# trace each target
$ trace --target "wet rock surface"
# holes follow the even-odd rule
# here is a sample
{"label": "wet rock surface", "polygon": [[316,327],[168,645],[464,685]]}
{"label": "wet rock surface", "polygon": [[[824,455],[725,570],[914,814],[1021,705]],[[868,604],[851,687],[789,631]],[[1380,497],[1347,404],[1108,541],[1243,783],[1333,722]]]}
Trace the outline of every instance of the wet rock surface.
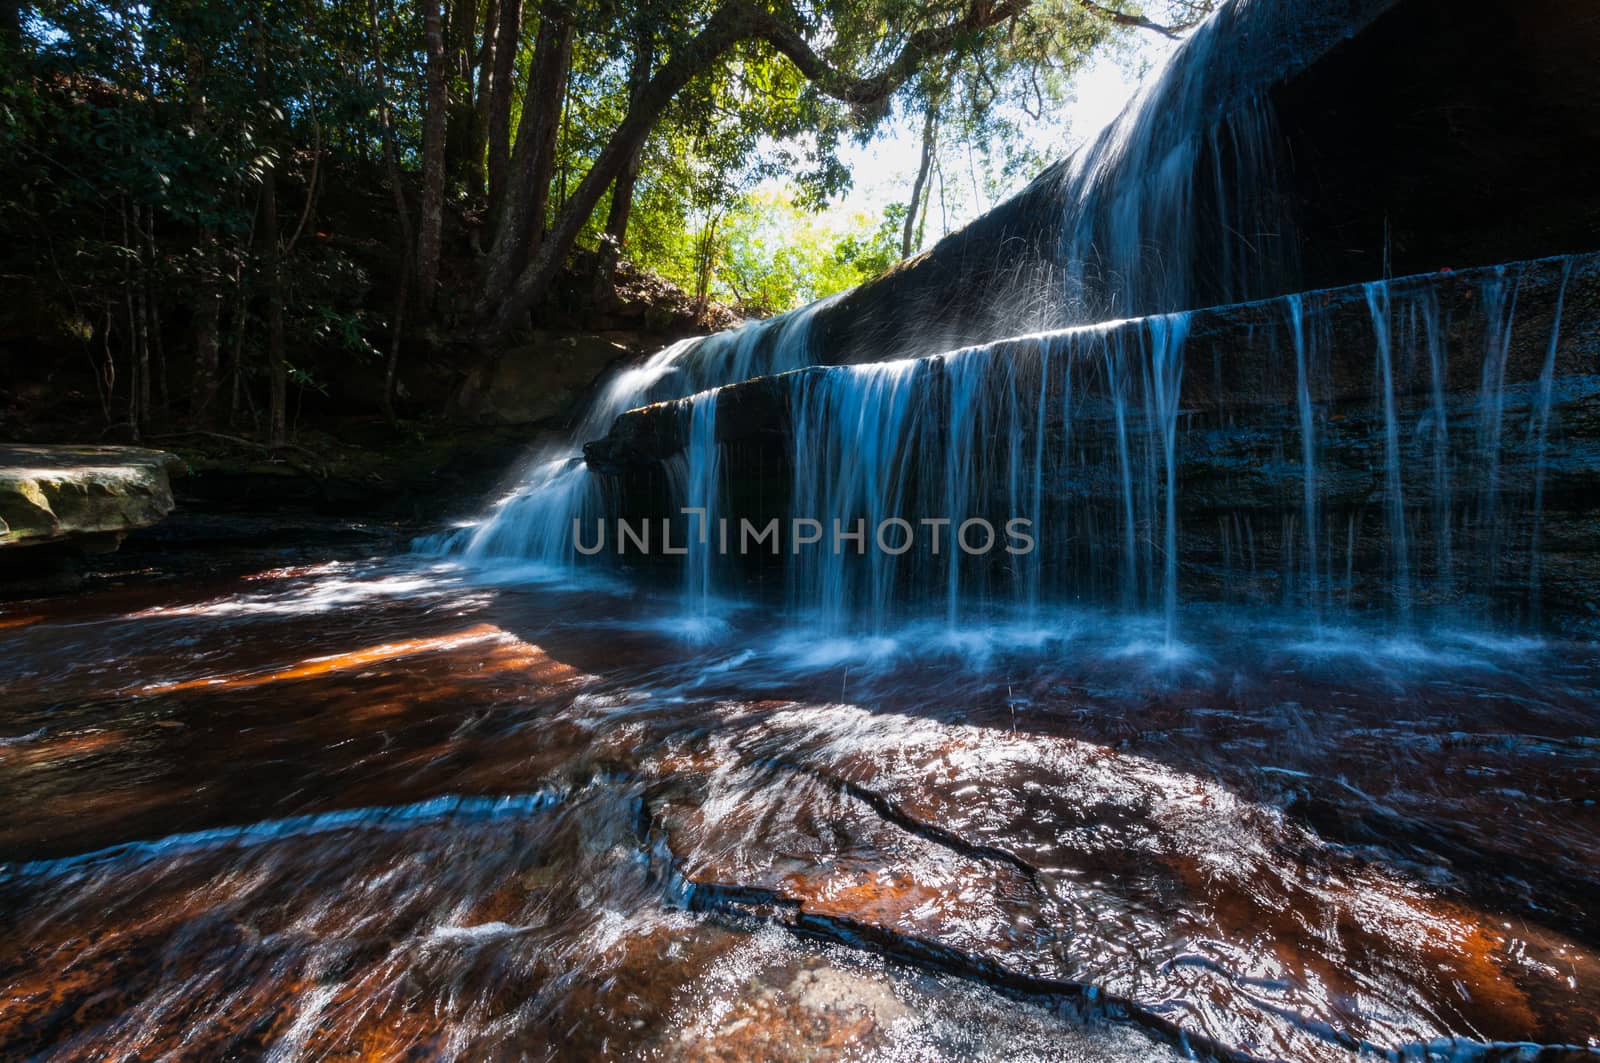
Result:
{"label": "wet rock surface", "polygon": [[185,463],[173,454],[134,447],[0,444],[0,599],[66,593],[81,587],[96,559],[117,550],[126,535],[162,522],[175,507],[171,479],[185,472]]}
{"label": "wet rock surface", "polygon": [[1354,1059],[1361,1050],[1427,1058],[1591,1059],[1600,1018],[1600,937],[1589,900],[1600,879],[1593,724],[1600,667],[1591,644],[1494,639],[1477,633],[1294,628],[1247,614],[1186,613],[1177,652],[1147,619],[1085,611],[956,632],[936,623],[863,642],[822,639],[803,622],[752,609],[720,617],[715,646],[684,641],[700,620],[620,587],[488,583],[421,561],[291,566],[178,590],[150,585],[0,611],[0,657],[10,677],[0,728],[0,937],[0,1055],[463,1054],[476,1058],[1097,1059],[1223,1058]]}
{"label": "wet rock surface", "polygon": [[[1143,558],[1160,542],[1166,481],[1152,358],[1176,358],[1171,419],[1179,590],[1186,599],[1305,604],[1314,610],[1384,607],[1404,581],[1408,607],[1460,607],[1468,593],[1483,592],[1516,622],[1552,621],[1587,629],[1595,622],[1589,590],[1600,577],[1594,485],[1600,477],[1600,258],[1588,255],[1429,275],[1150,319],[1010,339],[902,367],[808,368],[626,413],[584,451],[588,466],[610,487],[607,513],[636,524],[678,514],[686,465],[697,404],[714,402],[722,517],[761,526],[774,517],[865,518],[952,516],[947,480],[959,469],[972,483],[957,507],[1001,527],[1013,516],[1032,518],[1058,594],[1117,594],[1119,535]],[[732,558],[727,567],[762,585],[794,560],[759,551]],[[884,484],[873,498],[826,494],[866,462]],[[1160,355],[1157,330],[1183,334],[1179,351]],[[938,591],[946,579],[937,559],[917,557]],[[795,512],[804,496],[819,512]]]}
{"label": "wet rock surface", "polygon": [[73,540],[112,549],[125,533],[155,524],[168,515],[174,505],[169,477],[184,470],[180,459],[161,451],[119,446],[55,446],[24,444],[0,444],[0,550]]}
{"label": "wet rock surface", "polygon": [[535,334],[526,344],[498,352],[492,360],[474,368],[452,397],[451,415],[468,423],[500,425],[527,425],[568,415],[588,392],[592,383],[618,361],[637,356],[649,345],[638,332],[578,334],[548,332]]}

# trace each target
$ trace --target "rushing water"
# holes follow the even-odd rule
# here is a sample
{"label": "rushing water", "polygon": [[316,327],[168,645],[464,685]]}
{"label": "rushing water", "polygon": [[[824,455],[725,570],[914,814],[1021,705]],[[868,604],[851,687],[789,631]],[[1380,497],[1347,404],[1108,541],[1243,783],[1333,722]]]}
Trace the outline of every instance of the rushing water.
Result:
{"label": "rushing water", "polygon": [[[1562,349],[1559,337],[1593,321],[1563,322],[1573,260],[1551,260],[1449,281],[1454,315],[1442,312],[1439,284],[1428,278],[1372,283],[1350,293],[1316,293],[1229,310],[1231,318],[1183,313],[1040,333],[910,361],[808,368],[750,388],[709,388],[671,406],[683,449],[665,462],[669,511],[695,510],[687,578],[704,611],[717,599],[773,599],[771,569],[781,569],[782,607],[831,633],[876,633],[913,619],[941,615],[953,630],[1020,607],[1097,603],[1162,616],[1169,643],[1180,637],[1185,604],[1231,601],[1281,607],[1284,621],[1309,626],[1382,615],[1401,631],[1445,621],[1496,630],[1537,631],[1544,601],[1546,483],[1559,471],[1570,523],[1575,490],[1599,471],[1581,409],[1596,388],[1579,348]],[[770,550],[735,549],[754,510],[810,521],[817,546],[775,539]],[[751,448],[747,436],[724,438],[716,410],[731,402],[733,422],[787,425]],[[1545,303],[1519,318],[1514,309],[1525,268]],[[568,513],[594,542],[603,542],[610,514]],[[968,549],[967,522],[986,522],[997,538],[992,550]],[[1195,352],[1189,335],[1197,319],[1210,329]],[[1563,608],[1573,617],[1577,586],[1568,580]],[[1528,366],[1508,369],[1514,341]],[[1230,361],[1249,364],[1247,372],[1225,374]]]}
{"label": "rushing water", "polygon": [[829,303],[825,300],[788,314],[708,337],[690,338],[667,346],[640,365],[614,373],[599,385],[566,440],[538,447],[513,490],[497,501],[489,518],[428,540],[426,547],[476,560],[512,558],[559,564],[572,562],[577,556],[572,535],[572,519],[598,517],[606,508],[598,486],[581,460],[582,444],[601,437],[620,413],[645,404],[683,396],[739,380],[789,371],[816,363],[810,332],[813,315]]}
{"label": "rushing water", "polygon": [[1600,989],[1592,899],[1600,874],[1600,756],[1591,733],[1600,665],[1591,645],[1330,627],[1311,637],[1268,614],[1233,611],[1189,618],[1181,656],[1165,648],[1164,624],[1086,611],[1030,610],[953,632],[940,619],[854,640],[788,632],[760,607],[733,613],[713,646],[684,641],[696,618],[675,592],[652,598],[625,584],[495,583],[420,560],[275,568],[185,589],[153,582],[0,612],[0,793],[0,1056],[343,1058],[353,1054],[499,1058],[1159,1059],[1182,1055],[1345,1060],[1361,1046],[1418,1059],[1535,1058],[1512,1042],[1597,1047]]}
{"label": "rushing water", "polygon": [[1197,31],[1160,75],[1104,131],[1070,159],[1057,179],[1062,213],[1058,260],[1065,278],[1061,312],[1068,323],[1173,312],[1261,297],[1292,289],[1298,276],[1294,221],[1286,202],[1285,173],[1278,156],[1282,139],[1267,88],[1239,88],[1238,26],[1251,18],[1257,0],[1234,0]]}
{"label": "rushing water", "polygon": [[[1058,234],[1038,271],[1020,250],[1015,290],[993,291],[971,314],[993,322],[993,334],[1168,314],[1292,290],[1299,275],[1292,217],[1285,204],[1284,171],[1269,84],[1302,60],[1286,53],[1275,67],[1257,53],[1293,51],[1297,20],[1257,0],[1232,0],[1204,22],[1125,110],[1080,151],[1039,178],[1051,216],[1039,225]],[[602,437],[616,415],[632,407],[831,361],[813,338],[813,319],[837,300],[830,299],[728,332],[672,345],[638,368],[615,375],[592,401],[564,443],[541,451],[515,487],[485,520],[429,544],[430,548],[474,559],[511,558],[561,564],[575,560],[570,521],[605,514],[606,502],[578,457],[583,444]],[[934,355],[942,349],[910,315],[883,343],[895,352]],[[1127,547],[1123,593],[1129,603],[1139,598],[1133,548]],[[1363,0],[1348,9],[1352,25],[1383,7],[1386,0]],[[949,599],[959,598],[960,566],[954,558],[944,567]],[[959,495],[964,472],[953,469],[949,492]],[[814,575],[801,574],[799,584],[818,591]],[[1131,536],[1135,514],[1129,510],[1124,535]],[[691,567],[703,568],[701,554],[691,552]]]}
{"label": "rushing water", "polygon": [[[566,440],[541,448],[491,513],[396,560],[294,564],[179,584],[148,580],[0,612],[0,1058],[1248,1059],[1566,1060],[1600,1055],[1599,655],[1595,642],[1540,629],[1546,597],[1592,595],[1546,508],[1593,485],[1597,462],[1575,408],[1593,406],[1600,384],[1563,358],[1568,261],[1551,318],[1527,318],[1521,266],[1483,276],[1455,321],[1430,285],[1376,280],[1357,293],[1360,329],[1334,322],[1330,292],[1255,307],[1247,333],[1221,345],[1192,307],[1283,290],[1296,273],[1270,97],[1232,84],[1231,26],[1260,3],[1236,0],[1205,27],[1133,108],[1055,176],[1062,215],[1050,320],[1088,324],[882,364],[831,366],[812,329],[818,307],[667,349],[604,383]],[[658,464],[665,495],[699,515],[667,580],[583,557],[572,531],[616,513],[619,487],[580,456],[631,408],[668,400],[682,443]],[[721,523],[752,500],[861,543],[749,564],[724,554]],[[758,451],[785,474],[750,484],[735,385],[758,376],[780,397]],[[969,521],[1010,532],[1021,518],[1036,548],[972,554],[956,548]],[[896,545],[931,519],[946,547]]]}
{"label": "rushing water", "polygon": [[[789,602],[835,632],[863,628],[879,632],[930,600],[939,604],[952,630],[1000,606],[1058,599],[1065,578],[1077,597],[1102,597],[1135,606],[1151,600],[1176,624],[1176,448],[1185,318],[1178,316],[1072,330],[915,361],[817,370],[795,380],[791,392],[793,496],[788,512],[824,522],[831,538],[834,522],[875,539],[863,549],[832,549],[829,542],[796,558]],[[1080,487],[1113,474],[1102,439],[1091,443],[1071,426],[1105,421],[1108,412],[1116,425],[1114,470],[1121,527],[1114,537],[1094,533],[1107,518]],[[1005,549],[979,554],[984,532],[962,529],[973,520],[986,520]],[[719,401],[713,392],[692,397],[692,411]],[[1021,519],[1037,538],[1032,549],[1012,521]],[[897,522],[895,535],[876,535],[888,521]],[[927,520],[941,521],[937,536],[928,534]]]}

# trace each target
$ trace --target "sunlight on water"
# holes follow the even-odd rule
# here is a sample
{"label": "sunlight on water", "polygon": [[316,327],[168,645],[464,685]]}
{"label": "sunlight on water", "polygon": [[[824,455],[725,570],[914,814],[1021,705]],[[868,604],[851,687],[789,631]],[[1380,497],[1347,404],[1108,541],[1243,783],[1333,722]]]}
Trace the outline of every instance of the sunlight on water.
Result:
{"label": "sunlight on water", "polygon": [[[1241,26],[1290,8],[1235,0],[1203,25],[1123,115],[1036,186],[1050,206],[1038,256],[958,340],[899,311],[863,323],[893,360],[853,365],[838,332],[853,295],[670,346],[602,381],[568,430],[532,446],[510,487],[476,516],[420,538],[402,559],[301,564],[174,584],[116,582],[0,617],[0,922],[0,1058],[532,1058],[962,1060],[1562,1060],[1600,1054],[1600,958],[1596,954],[1600,671],[1580,542],[1598,459],[1578,405],[1600,393],[1572,352],[1592,327],[1596,259],[1571,257],[1262,299],[1299,286],[1292,181],[1272,85],[1242,76]],[[906,526],[1027,523],[1033,549],[794,550],[737,558],[707,534],[679,555],[588,556],[572,535],[638,509],[658,522],[687,506],[708,522],[751,515]]]}
{"label": "sunlight on water", "polygon": [[[128,712],[98,713],[114,675],[68,668],[15,689],[3,798],[31,812],[0,831],[0,886],[25,888],[18,938],[40,969],[116,970],[114,939],[66,950],[87,919],[133,936],[191,934],[219,913],[274,912],[273,967],[230,975],[239,991],[281,1001],[272,1044],[313,1046],[384,1035],[383,1044],[479,1043],[507,1029],[638,1029],[664,1054],[767,1050],[802,1021],[855,1030],[865,1059],[1035,1044],[1042,1058],[1103,1058],[1102,1045],[1142,1060],[1179,1035],[1295,1058],[1335,1058],[1344,1035],[1392,1046],[1542,1025],[1571,1039],[1597,1005],[1600,965],[1567,926],[1594,815],[1549,792],[1534,767],[1559,756],[1582,794],[1597,748],[1572,739],[1571,707],[1541,677],[1552,643],[1440,631],[1398,637],[1383,625],[1298,628],[1273,611],[1195,610],[1170,643],[1163,614],[1026,607],[953,629],[938,608],[866,638],[825,635],[804,615],[748,604],[702,613],[673,592],[600,591],[579,572],[493,587],[471,568],[417,560],[409,571],[384,563],[259,573],[189,606],[126,608],[8,631],[33,649],[94,643],[120,655],[158,640],[170,655]],[[225,937],[196,949],[156,992],[125,1001],[97,1044],[124,1045],[169,1008],[200,1022],[223,998],[179,988],[209,965],[223,971],[253,953]],[[1485,853],[1542,851],[1538,910],[1527,908]],[[408,968],[455,1003],[428,1020],[389,1010]],[[337,653],[303,619],[333,616],[352,626]],[[540,956],[610,990],[574,996]],[[26,823],[72,824],[42,857]],[[203,740],[220,719],[241,729],[225,752]],[[0,1046],[13,1042],[35,1020],[0,1017]],[[1493,719],[1521,722],[1527,733],[1485,738]],[[213,609],[264,595],[276,610]],[[231,803],[194,803],[233,778]],[[525,971],[532,982],[484,980],[484,971]],[[1513,799],[1527,820],[1483,814]],[[1570,675],[1580,704],[1600,682]]]}

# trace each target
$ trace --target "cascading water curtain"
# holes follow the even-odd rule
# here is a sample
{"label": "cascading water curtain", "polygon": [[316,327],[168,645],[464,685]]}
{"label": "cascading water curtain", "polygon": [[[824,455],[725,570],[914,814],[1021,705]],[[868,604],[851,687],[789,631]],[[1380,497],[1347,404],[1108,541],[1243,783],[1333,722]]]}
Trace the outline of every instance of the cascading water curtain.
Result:
{"label": "cascading water curtain", "polygon": [[[782,566],[789,609],[824,631],[878,630],[915,618],[961,627],[1080,604],[1159,619],[1170,643],[1178,637],[1182,601],[1222,601],[1273,608],[1314,625],[1334,612],[1385,616],[1402,627],[1503,609],[1508,600],[1531,617],[1544,586],[1544,497],[1562,455],[1562,389],[1576,386],[1557,362],[1563,294],[1519,326],[1516,271],[1489,272],[1442,311],[1438,287],[1413,281],[1374,282],[1340,296],[1314,293],[1227,312],[1168,315],[1025,336],[918,360],[806,370],[773,378],[758,394],[785,395],[788,407],[762,432],[781,449],[789,494],[759,503],[809,527],[784,529],[781,548],[755,562],[722,558],[752,497],[750,475],[770,484],[773,467],[754,473],[718,439],[720,391],[703,392],[679,406],[685,449],[668,463],[672,506],[691,508],[683,593],[704,612],[759,567]],[[1208,313],[1199,358],[1210,356],[1213,374],[1188,372],[1194,322]]]}
{"label": "cascading water curtain", "polygon": [[[499,500],[484,519],[452,533],[418,542],[418,549],[457,556],[469,561],[524,560],[572,566],[579,558],[572,534],[575,519],[590,528],[606,511],[597,485],[581,458],[583,444],[603,437],[620,414],[649,403],[677,398],[758,376],[780,373],[811,365],[816,361],[811,336],[815,314],[835,301],[829,298],[776,317],[717,334],[678,341],[656,353],[643,364],[617,372],[600,387],[563,441],[541,447],[515,490]],[[702,603],[710,591],[709,567],[697,582]]]}
{"label": "cascading water curtain", "polygon": [[[1298,536],[1285,536],[1283,550],[1299,548],[1299,595],[1315,617],[1337,600],[1366,611],[1386,611],[1406,625],[1416,610],[1466,621],[1484,608],[1537,620],[1540,607],[1547,483],[1560,411],[1558,351],[1571,260],[1561,263],[1548,334],[1531,335],[1517,317],[1519,277],[1515,270],[1495,269],[1477,283],[1466,320],[1451,321],[1433,287],[1403,282],[1372,282],[1363,286],[1370,327],[1371,397],[1334,401],[1326,395],[1333,362],[1358,363],[1359,349],[1339,349],[1304,296],[1285,299],[1286,330],[1296,378],[1301,499]],[[1536,380],[1510,383],[1514,345],[1542,355]]]}
{"label": "cascading water curtain", "polygon": [[[791,394],[793,488],[789,514],[823,525],[824,541],[789,560],[791,603],[831,629],[882,628],[907,615],[941,615],[950,626],[982,622],[1000,612],[1035,611],[1044,603],[1101,601],[1108,593],[1134,611],[1158,607],[1172,631],[1177,621],[1179,546],[1177,510],[1179,423],[1186,318],[1178,314],[1129,325],[1086,328],[958,351],[932,359],[814,371],[797,380]],[[835,550],[835,528],[855,536]]]}

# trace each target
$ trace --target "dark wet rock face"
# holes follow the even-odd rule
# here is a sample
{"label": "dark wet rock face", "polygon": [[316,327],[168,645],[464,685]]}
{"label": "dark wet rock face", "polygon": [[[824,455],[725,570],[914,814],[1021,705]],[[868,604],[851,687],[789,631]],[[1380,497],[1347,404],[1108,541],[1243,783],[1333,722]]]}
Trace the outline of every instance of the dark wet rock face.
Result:
{"label": "dark wet rock face", "polygon": [[1410,273],[1588,251],[1600,246],[1600,210],[1592,192],[1600,178],[1600,72],[1592,58],[1600,52],[1600,26],[1584,0],[1532,0],[1511,4],[1485,0],[1396,3],[1369,28],[1275,91],[1290,167],[1308,287]]}
{"label": "dark wet rock face", "polygon": [[[774,516],[881,520],[955,515],[984,516],[998,528],[1015,515],[1034,520],[1048,572],[965,573],[994,597],[1009,598],[1028,577],[1045,597],[1158,598],[1162,575],[1145,551],[1161,551],[1169,479],[1176,518],[1177,588],[1183,601],[1289,602],[1309,611],[1449,607],[1483,596],[1524,622],[1589,623],[1587,589],[1598,579],[1593,487],[1600,464],[1600,424],[1592,417],[1600,368],[1600,262],[1591,256],[1427,276],[1196,312],[1178,317],[1020,338],[899,367],[816,368],[724,387],[715,393],[629,412],[584,452],[590,468],[611,485],[614,514],[634,522],[672,515],[685,499],[672,485],[696,459],[692,427],[697,406],[713,401],[722,517],[763,524]],[[914,558],[891,576],[913,597],[921,561],[924,591],[942,592],[944,573],[931,558]],[[876,495],[853,494],[843,477],[852,463],[877,469]],[[749,575],[796,561],[759,552],[732,560]],[[1162,371],[1173,373],[1170,403],[1153,390]],[[1170,477],[1162,425],[1171,429]]]}
{"label": "dark wet rock face", "polygon": [[[1270,3],[1234,3],[1176,59],[1180,76],[1169,78],[1145,114],[1131,113],[1077,156],[1048,170],[1021,193],[924,253],[819,312],[815,331],[819,361],[841,363],[916,355],[1067,324],[1198,308],[1386,277],[1588,251],[1600,245],[1600,213],[1591,190],[1600,184],[1600,31],[1585,0],[1540,0],[1510,5],[1491,0],[1364,0],[1357,2]],[[1120,231],[1111,219],[1117,210],[1139,222]]]}
{"label": "dark wet rock face", "polygon": [[473,368],[452,397],[452,415],[469,423],[527,425],[570,415],[589,391],[591,383],[617,362],[640,354],[641,338],[638,334],[620,333],[577,334],[537,333],[524,345],[497,352],[493,359]]}

